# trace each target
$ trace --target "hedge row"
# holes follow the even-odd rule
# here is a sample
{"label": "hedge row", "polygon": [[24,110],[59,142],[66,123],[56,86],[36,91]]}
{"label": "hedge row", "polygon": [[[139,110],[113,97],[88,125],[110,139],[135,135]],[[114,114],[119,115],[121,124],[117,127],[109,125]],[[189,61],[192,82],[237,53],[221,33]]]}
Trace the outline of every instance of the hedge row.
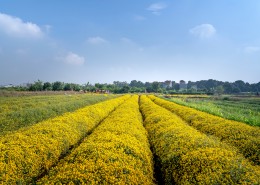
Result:
{"label": "hedge row", "polygon": [[143,126],[141,115],[139,111],[138,96],[134,96],[119,107],[95,129],[93,133],[88,136],[72,153],[61,161],[55,168],[51,169],[48,175],[38,181],[38,184],[147,184],[145,185],[154,184],[153,177],[153,161],[147,136],[147,132]]}
{"label": "hedge row", "polygon": [[242,156],[237,153],[231,148],[215,139],[201,133],[192,127],[188,125],[180,118],[169,111],[154,103],[147,96],[141,96],[140,102],[141,104],[140,108],[145,119],[144,124],[146,129],[147,129],[152,150],[157,159],[156,162],[161,169],[163,184],[260,184],[260,173],[259,168],[251,165],[251,163]]}
{"label": "hedge row", "polygon": [[87,134],[105,118],[118,106],[123,103],[126,99],[130,97],[129,95],[125,96],[103,102],[80,109],[72,113],[66,113],[61,116],[41,122],[37,124],[12,134],[9,134],[0,139],[0,184],[26,184],[34,181],[40,175],[45,172],[58,161],[60,157],[67,153],[71,147],[79,142]]}
{"label": "hedge row", "polygon": [[247,158],[255,164],[260,166],[260,128],[247,125],[247,124],[235,121],[229,120],[219,117],[191,108],[184,106],[179,105],[175,103],[164,100],[151,95],[150,98],[157,104],[167,109],[176,114],[186,121],[190,125],[202,132],[209,135],[213,135],[217,137],[222,141],[230,144],[238,148],[239,151]]}
{"label": "hedge row", "polygon": [[66,112],[71,112],[89,105],[104,101],[110,99],[117,97],[113,95],[97,95],[81,94],[79,95],[63,95],[43,96],[21,97],[0,97],[0,137],[3,137],[3,135],[16,131],[24,127],[28,127],[44,120],[56,117],[61,115]]}

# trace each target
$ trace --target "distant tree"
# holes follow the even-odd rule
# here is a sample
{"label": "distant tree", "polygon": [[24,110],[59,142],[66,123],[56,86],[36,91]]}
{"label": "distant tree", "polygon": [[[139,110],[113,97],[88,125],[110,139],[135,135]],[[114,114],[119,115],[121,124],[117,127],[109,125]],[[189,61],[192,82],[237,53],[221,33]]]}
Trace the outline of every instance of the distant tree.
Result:
{"label": "distant tree", "polygon": [[43,85],[43,90],[52,90],[52,84],[49,82],[45,82]]}
{"label": "distant tree", "polygon": [[216,92],[219,96],[220,95],[224,93],[224,89],[223,86],[219,85],[221,86],[217,86],[215,89],[215,94]]}
{"label": "distant tree", "polygon": [[141,88],[139,87],[144,87],[144,83],[140,81],[134,80],[132,80],[129,85],[131,87],[138,87]]}
{"label": "distant tree", "polygon": [[39,80],[37,81],[35,81],[34,84],[32,84],[29,88],[30,91],[42,91],[43,89],[43,82]]}
{"label": "distant tree", "polygon": [[175,83],[173,87],[173,88],[175,91],[179,91],[180,87],[179,83]]}
{"label": "distant tree", "polygon": [[152,83],[152,86],[153,92],[158,92],[158,91],[160,87],[160,83],[156,81]]}
{"label": "distant tree", "polygon": [[71,83],[65,83],[64,87],[63,88],[64,91],[69,91],[73,90],[73,87]]}
{"label": "distant tree", "polygon": [[128,86],[123,86],[121,89],[121,93],[128,93],[130,89],[130,87]]}
{"label": "distant tree", "polygon": [[82,89],[80,85],[78,84],[71,84],[72,86],[72,90],[76,91],[80,91]]}
{"label": "distant tree", "polygon": [[57,81],[53,83],[52,88],[53,86],[53,91],[59,91],[63,90],[64,85],[65,84],[59,81]]}

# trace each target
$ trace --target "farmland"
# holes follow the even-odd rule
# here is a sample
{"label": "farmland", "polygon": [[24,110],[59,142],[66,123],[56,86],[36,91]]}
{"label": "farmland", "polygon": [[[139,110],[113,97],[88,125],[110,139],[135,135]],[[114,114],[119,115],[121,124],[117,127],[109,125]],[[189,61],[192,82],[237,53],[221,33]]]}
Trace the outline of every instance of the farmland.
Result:
{"label": "farmland", "polygon": [[204,95],[189,96],[181,95],[183,96],[177,95],[179,96],[168,96],[168,100],[172,101],[178,104],[188,106],[205,112],[219,116],[225,118],[233,120],[247,123],[254,126],[260,126],[260,97],[245,97],[241,96],[239,97],[233,96],[213,97]]}
{"label": "farmland", "polygon": [[[149,184],[260,184],[260,128],[240,122],[223,118],[150,95],[124,95],[120,96],[108,95],[97,95],[83,94],[81,95],[60,95],[13,97],[0,97],[2,121],[2,134],[0,141],[0,184]],[[24,121],[8,124],[15,118],[20,118]],[[6,116],[7,115],[14,115],[17,111],[16,117]],[[38,113],[28,115],[34,111]],[[48,113],[49,110],[56,113]],[[60,110],[55,112],[55,108]],[[47,112],[44,116],[40,116]]]}
{"label": "farmland", "polygon": [[0,96],[0,136],[5,134],[11,131],[14,131],[24,127],[32,125],[43,120],[57,116],[62,114],[66,112],[70,112],[82,107],[102,101],[116,97],[114,96],[98,95],[92,96],[94,95],[81,95],[83,94],[66,95],[54,95],[24,96],[20,97],[12,96],[11,97],[7,96]]}

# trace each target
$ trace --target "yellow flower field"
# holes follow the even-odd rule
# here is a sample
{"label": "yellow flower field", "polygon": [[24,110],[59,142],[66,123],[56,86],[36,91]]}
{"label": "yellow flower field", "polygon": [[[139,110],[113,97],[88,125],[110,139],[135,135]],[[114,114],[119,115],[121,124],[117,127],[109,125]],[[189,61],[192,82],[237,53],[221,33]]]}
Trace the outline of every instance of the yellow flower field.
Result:
{"label": "yellow flower field", "polygon": [[157,104],[167,109],[176,114],[186,121],[190,125],[202,132],[206,134],[213,135],[217,137],[222,141],[230,144],[238,148],[238,149],[242,154],[256,165],[260,165],[260,128],[247,125],[243,123],[229,120],[222,118],[203,112],[184,106],[179,105],[175,103],[164,100],[151,95],[150,98]]}
{"label": "yellow flower field", "polygon": [[20,184],[115,184],[181,184],[248,184],[256,185],[260,184],[259,149],[260,136],[259,129],[245,124],[224,119],[183,106],[166,101],[151,95],[126,95],[79,109],[74,112],[64,114],[6,134],[0,137],[0,184],[6,185]]}
{"label": "yellow flower field", "polygon": [[26,129],[9,134],[0,139],[0,184],[27,184],[35,180],[40,175],[46,171],[59,160],[60,157],[68,152],[70,148],[75,145],[90,132],[105,118],[118,106],[131,96],[127,95],[121,97],[103,102],[80,109],[72,113],[67,113],[61,116],[41,122]]}
{"label": "yellow flower field", "polygon": [[4,135],[15,131],[24,127],[30,126],[44,120],[55,117],[67,112],[71,112],[89,105],[117,97],[118,96],[112,95],[107,96],[103,95],[77,94],[66,95],[61,95],[30,96],[22,97],[0,97],[0,138]]}
{"label": "yellow flower field", "polygon": [[50,170],[49,174],[40,180],[37,184],[146,184],[144,185],[154,184],[153,173],[153,161],[147,137],[147,132],[143,126],[142,121],[142,117],[139,111],[138,96],[135,95],[117,108],[114,112],[97,127],[92,134],[87,137],[70,155],[65,158],[54,168]]}
{"label": "yellow flower field", "polygon": [[140,103],[140,108],[144,117],[144,125],[148,132],[152,150],[156,158],[157,166],[160,166],[163,180],[163,184],[246,184],[260,184],[260,172],[258,166],[254,166],[235,150],[231,147],[223,143],[216,139],[201,133],[187,124],[180,118],[169,111],[152,102],[147,96],[141,96]]}

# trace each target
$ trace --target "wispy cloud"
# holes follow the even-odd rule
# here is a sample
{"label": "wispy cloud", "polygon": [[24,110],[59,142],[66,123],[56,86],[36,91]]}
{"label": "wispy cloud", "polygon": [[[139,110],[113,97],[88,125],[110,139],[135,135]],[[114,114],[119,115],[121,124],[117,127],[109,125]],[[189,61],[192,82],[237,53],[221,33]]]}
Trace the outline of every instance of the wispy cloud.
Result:
{"label": "wispy cloud", "polygon": [[108,43],[108,41],[101,37],[97,36],[95,37],[89,37],[87,40],[88,43],[96,45],[101,44]]}
{"label": "wispy cloud", "polygon": [[72,52],[69,52],[63,59],[64,62],[68,64],[77,65],[83,65],[85,62],[85,58],[76,54]]}
{"label": "wispy cloud", "polygon": [[17,17],[14,17],[6,14],[0,13],[0,32],[3,32],[8,35],[13,37],[26,38],[41,38],[44,34],[39,26],[33,23],[29,22],[25,22],[21,19]]}
{"label": "wispy cloud", "polygon": [[253,46],[249,46],[244,48],[244,52],[250,54],[258,52],[260,53],[260,47]]}
{"label": "wispy cloud", "polygon": [[160,15],[160,13],[163,9],[167,8],[167,5],[164,3],[154,3],[150,5],[147,9],[148,10],[152,12],[152,13],[156,15]]}
{"label": "wispy cloud", "polygon": [[189,30],[189,32],[193,35],[203,39],[212,37],[213,36],[216,34],[216,30],[213,25],[209,24],[200,24],[202,25],[198,25]]}

